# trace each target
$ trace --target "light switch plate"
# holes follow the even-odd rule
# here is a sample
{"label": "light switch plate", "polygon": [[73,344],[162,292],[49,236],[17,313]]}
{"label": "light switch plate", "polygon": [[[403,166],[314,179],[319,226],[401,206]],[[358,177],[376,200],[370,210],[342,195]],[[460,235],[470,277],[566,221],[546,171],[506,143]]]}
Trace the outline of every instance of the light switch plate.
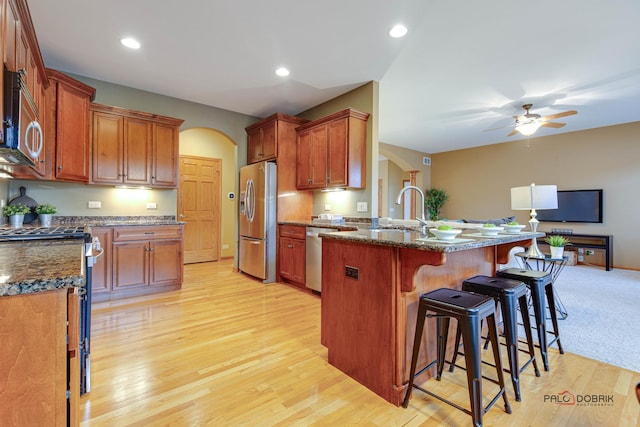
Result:
{"label": "light switch plate", "polygon": [[357,202],[357,212],[367,212],[368,210],[368,203],[366,202]]}
{"label": "light switch plate", "polygon": [[88,201],[88,208],[91,209],[100,209],[101,207],[101,202],[99,201]]}
{"label": "light switch plate", "polygon": [[157,209],[157,203],[155,202],[149,202],[146,204],[146,208],[149,210],[153,210]]}
{"label": "light switch plate", "polygon": [[324,206],[324,210],[326,211],[330,211],[331,209],[331,205],[329,204],[325,204]]}

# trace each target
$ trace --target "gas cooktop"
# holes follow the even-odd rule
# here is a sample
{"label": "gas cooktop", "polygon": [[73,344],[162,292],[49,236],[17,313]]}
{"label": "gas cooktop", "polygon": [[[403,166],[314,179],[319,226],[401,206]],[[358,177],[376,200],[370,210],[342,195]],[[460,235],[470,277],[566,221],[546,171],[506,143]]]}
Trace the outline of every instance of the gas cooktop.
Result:
{"label": "gas cooktop", "polygon": [[0,228],[0,240],[9,239],[27,240],[38,239],[80,238],[86,237],[85,226],[59,226],[57,227],[35,227],[13,228]]}

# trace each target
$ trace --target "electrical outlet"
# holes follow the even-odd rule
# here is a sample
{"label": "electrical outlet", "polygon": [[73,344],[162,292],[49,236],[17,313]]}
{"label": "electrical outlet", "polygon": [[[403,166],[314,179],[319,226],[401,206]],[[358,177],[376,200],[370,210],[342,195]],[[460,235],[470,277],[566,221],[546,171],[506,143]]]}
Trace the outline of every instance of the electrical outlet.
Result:
{"label": "electrical outlet", "polygon": [[222,249],[229,249],[229,245],[228,244],[224,244],[222,247]]}
{"label": "electrical outlet", "polygon": [[357,212],[367,212],[368,210],[368,203],[366,202],[357,202]]}
{"label": "electrical outlet", "polygon": [[149,202],[146,204],[146,208],[149,210],[153,210],[157,209],[157,203],[155,202]]}
{"label": "electrical outlet", "polygon": [[330,211],[331,209],[331,205],[329,204],[325,204],[324,206],[324,210],[326,211]]}
{"label": "electrical outlet", "polygon": [[91,209],[100,209],[101,207],[101,202],[99,201],[88,201],[88,208]]}

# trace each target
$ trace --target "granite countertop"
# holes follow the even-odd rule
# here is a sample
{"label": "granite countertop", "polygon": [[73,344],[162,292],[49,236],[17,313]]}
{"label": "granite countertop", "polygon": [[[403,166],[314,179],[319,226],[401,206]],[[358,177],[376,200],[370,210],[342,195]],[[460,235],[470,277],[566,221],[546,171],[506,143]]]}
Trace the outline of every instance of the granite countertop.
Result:
{"label": "granite countertop", "polygon": [[122,226],[151,226],[174,225],[182,225],[186,222],[177,221],[174,216],[76,216],[65,216],[63,217],[53,216],[53,225],[59,225],[80,226],[84,225],[97,227],[101,226],[105,227]]}
{"label": "granite countertop", "polygon": [[322,233],[318,236],[327,239],[333,239],[377,245],[408,248],[439,252],[453,252],[491,246],[544,236],[546,233],[536,232],[523,232],[515,234],[499,234],[495,237],[485,237],[480,235],[472,229],[465,230],[451,242],[439,241],[429,234],[426,238],[420,231],[399,229],[383,229],[370,230],[360,229],[356,231],[342,231],[327,233]]}
{"label": "granite countertop", "polygon": [[84,254],[84,243],[82,239],[58,239],[50,240],[9,241],[0,242],[0,297],[74,287],[85,287],[85,279],[83,274]]}

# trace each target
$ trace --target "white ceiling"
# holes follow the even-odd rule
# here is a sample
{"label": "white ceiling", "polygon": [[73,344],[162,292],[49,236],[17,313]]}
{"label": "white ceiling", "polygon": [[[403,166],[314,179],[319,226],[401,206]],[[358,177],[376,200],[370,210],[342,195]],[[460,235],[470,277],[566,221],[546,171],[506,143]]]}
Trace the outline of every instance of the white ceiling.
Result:
{"label": "white ceiling", "polygon": [[[524,103],[534,103],[533,113],[548,115],[572,108],[580,114],[556,120],[567,124],[562,129],[540,128],[536,137],[640,120],[640,34],[636,26],[640,21],[640,1],[636,0],[489,0],[481,1],[465,0],[188,0],[174,1],[140,0],[28,0],[45,63],[52,68],[259,117],[278,112],[296,114],[372,80],[380,82],[379,140],[383,142],[431,153],[514,140],[520,136],[506,138],[511,128],[489,131],[485,129],[511,125]],[[386,31],[400,21],[410,29],[407,37],[392,40]],[[137,52],[122,48],[118,39],[125,36],[136,37],[143,45]],[[288,78],[276,77],[274,70],[283,64],[292,71]]]}

